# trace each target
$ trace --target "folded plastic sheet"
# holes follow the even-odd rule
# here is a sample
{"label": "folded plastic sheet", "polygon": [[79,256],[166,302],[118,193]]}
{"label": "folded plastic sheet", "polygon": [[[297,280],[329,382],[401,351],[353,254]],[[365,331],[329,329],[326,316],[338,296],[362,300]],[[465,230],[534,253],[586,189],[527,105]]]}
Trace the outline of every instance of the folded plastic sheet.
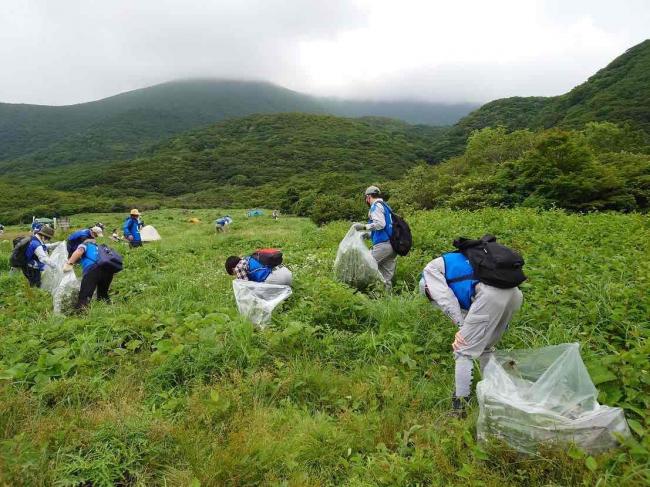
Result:
{"label": "folded plastic sheet", "polygon": [[334,265],[335,276],[339,281],[344,282],[358,289],[363,289],[375,282],[381,280],[381,276],[379,273],[377,263],[369,250],[363,240],[363,233],[357,231],[352,226],[339,245]]}
{"label": "folded plastic sheet", "polygon": [[292,294],[291,286],[261,283],[236,279],[233,282],[233,289],[239,313],[249,319],[252,323],[261,328],[265,327],[271,319],[272,313],[275,308]]}
{"label": "folded plastic sheet", "polygon": [[485,368],[483,378],[477,385],[477,394],[480,408],[477,430],[479,440],[486,440],[491,437],[501,439],[516,450],[529,453],[536,452],[541,444],[554,445],[574,444],[591,453],[599,453],[616,447],[619,443],[618,436],[627,437],[630,433],[622,409],[600,405],[597,401],[597,391],[580,356],[578,343],[546,347],[539,349],[498,352],[493,355]]}

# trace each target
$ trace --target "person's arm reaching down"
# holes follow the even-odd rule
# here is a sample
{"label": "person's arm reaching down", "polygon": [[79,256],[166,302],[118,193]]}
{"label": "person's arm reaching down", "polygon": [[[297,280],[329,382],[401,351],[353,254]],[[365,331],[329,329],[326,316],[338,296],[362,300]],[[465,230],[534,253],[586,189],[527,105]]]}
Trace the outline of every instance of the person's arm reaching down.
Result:
{"label": "person's arm reaching down", "polygon": [[463,317],[459,302],[451,289],[446,282],[444,261],[442,257],[438,257],[429,263],[424,270],[424,277],[427,289],[431,298],[435,301],[438,306],[459,328],[463,322]]}

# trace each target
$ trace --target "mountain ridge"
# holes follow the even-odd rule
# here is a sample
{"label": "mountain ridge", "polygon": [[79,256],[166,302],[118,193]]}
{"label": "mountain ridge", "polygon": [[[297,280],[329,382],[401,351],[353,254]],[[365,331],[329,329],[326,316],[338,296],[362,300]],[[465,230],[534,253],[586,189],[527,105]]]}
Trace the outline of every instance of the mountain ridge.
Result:
{"label": "mountain ridge", "polygon": [[241,117],[259,113],[284,113],[289,112],[326,113],[351,117],[368,116],[386,116],[403,119],[414,113],[411,122],[451,124],[477,105],[467,104],[440,104],[405,101],[374,102],[357,100],[343,101],[306,95],[265,81],[223,80],[202,78],[163,83],[118,94],[99,100],[72,105],[56,106],[25,104],[0,104],[0,161],[17,160],[15,164],[30,164],[45,167],[84,161],[127,159],[134,156],[149,145],[172,135],[227,119]]}

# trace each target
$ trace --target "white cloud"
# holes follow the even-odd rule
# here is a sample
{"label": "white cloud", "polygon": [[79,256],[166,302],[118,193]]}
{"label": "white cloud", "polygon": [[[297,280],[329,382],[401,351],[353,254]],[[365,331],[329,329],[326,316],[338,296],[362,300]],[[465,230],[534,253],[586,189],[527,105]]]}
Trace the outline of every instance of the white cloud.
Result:
{"label": "white cloud", "polygon": [[0,6],[0,63],[4,72],[0,80],[0,101],[64,104],[88,100],[172,79],[196,76],[235,77],[270,80],[298,90],[319,94],[368,98],[408,98],[451,101],[482,101],[510,95],[549,95],[565,92],[647,35],[650,13],[646,0],[620,0],[616,3],[603,0],[454,0],[210,0],[3,0]]}

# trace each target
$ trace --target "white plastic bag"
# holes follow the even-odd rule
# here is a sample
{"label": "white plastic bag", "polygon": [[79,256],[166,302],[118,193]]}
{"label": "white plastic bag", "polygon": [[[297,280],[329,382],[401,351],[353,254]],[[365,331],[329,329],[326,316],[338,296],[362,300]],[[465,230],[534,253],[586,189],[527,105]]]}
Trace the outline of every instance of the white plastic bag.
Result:
{"label": "white plastic bag", "polygon": [[158,241],[161,240],[161,237],[153,225],[148,225],[143,227],[140,231],[141,240],[144,242]]}
{"label": "white plastic bag", "polygon": [[76,276],[74,271],[63,273],[63,267],[68,259],[66,244],[61,243],[55,248],[50,257],[50,258],[55,267],[47,266],[42,274],[42,283],[41,288],[51,293],[53,297],[53,309],[55,314],[63,314],[72,308],[76,302],[78,297],[81,282]]}
{"label": "white plastic bag", "polygon": [[69,272],[64,274],[58,285],[52,293],[53,299],[53,310],[55,314],[65,314],[73,309],[78,299],[81,281],[75,275],[74,271]]}
{"label": "white plastic bag", "polygon": [[55,247],[50,256],[50,260],[55,265],[52,267],[47,265],[42,273],[41,285],[41,289],[45,290],[51,293],[54,291],[63,277],[63,267],[67,261],[68,257],[66,245],[63,242]]}
{"label": "white plastic bag", "polygon": [[363,289],[376,281],[381,279],[378,269],[377,263],[369,250],[363,240],[362,233],[351,227],[339,245],[334,265],[335,274],[337,279],[359,289]]}
{"label": "white plastic bag", "polygon": [[290,286],[254,282],[238,279],[233,280],[233,289],[238,309],[240,314],[246,317],[258,327],[264,328],[271,318],[272,311],[292,294],[292,290]]}
{"label": "white plastic bag", "polygon": [[571,343],[531,350],[517,350],[509,352],[497,352],[490,360],[485,368],[483,379],[476,385],[480,411],[476,430],[480,441],[490,437],[500,438],[518,451],[534,453],[541,443],[565,445],[573,443],[590,453],[599,453],[618,446],[617,433],[627,438],[630,434],[622,409],[599,405],[597,401],[597,391],[580,356],[578,343]]}

